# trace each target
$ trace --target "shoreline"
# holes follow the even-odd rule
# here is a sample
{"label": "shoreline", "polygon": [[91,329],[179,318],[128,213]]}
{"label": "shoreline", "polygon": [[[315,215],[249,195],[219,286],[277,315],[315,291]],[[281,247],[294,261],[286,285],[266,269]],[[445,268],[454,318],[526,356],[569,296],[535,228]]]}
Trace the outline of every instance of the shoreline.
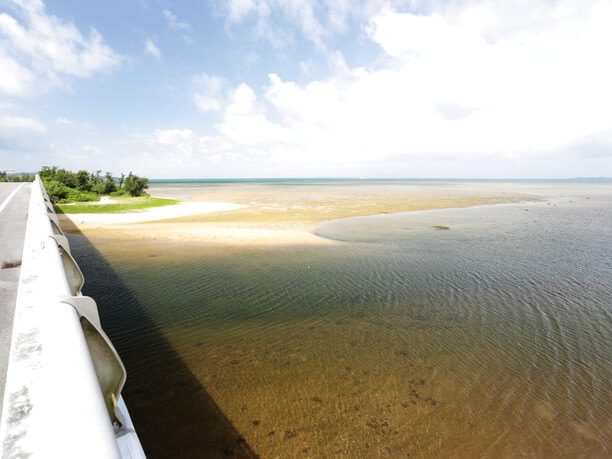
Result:
{"label": "shoreline", "polygon": [[[316,228],[319,224],[336,220],[361,218],[402,213],[415,213],[500,205],[523,205],[531,203],[542,202],[542,198],[527,200],[509,199],[505,202],[486,203],[487,196],[468,202],[461,202],[465,205],[453,206],[453,200],[421,203],[420,208],[408,211],[402,210],[350,217],[330,218],[307,223],[276,222],[264,221],[251,222],[245,221],[223,221],[224,217],[236,210],[249,210],[249,206],[227,202],[184,202],[172,206],[148,209],[144,211],[109,214],[60,214],[60,220],[63,230],[69,233],[82,233],[88,236],[112,237],[125,239],[158,240],[181,242],[198,242],[219,245],[321,245],[337,244],[341,242],[317,234]],[[220,221],[192,221],[199,216],[209,218],[218,215]]]}
{"label": "shoreline", "polygon": [[87,236],[111,237],[124,239],[155,240],[161,240],[179,242],[197,242],[220,245],[323,245],[337,243],[329,239],[318,236],[312,232],[315,228],[311,226],[300,227],[296,225],[292,227],[267,227],[263,225],[222,225],[202,223],[159,223],[149,222],[142,224],[108,225],[76,222],[68,218],[64,218],[60,220],[63,230],[68,233],[81,233]]}
{"label": "shoreline", "polygon": [[[352,186],[266,187],[241,185],[223,188],[180,187],[152,190],[153,195],[182,200],[178,204],[133,212],[80,214],[61,214],[60,219],[64,231],[87,235],[131,239],[164,240],[182,242],[199,242],[221,246],[258,245],[327,245],[340,243],[320,235],[316,228],[338,220],[349,220],[393,214],[408,214],[486,206],[547,204],[582,195],[587,198],[600,192],[590,187],[570,191],[556,187],[528,187],[522,188],[498,186],[492,188],[443,186],[430,187],[400,186]],[[439,224],[445,225],[442,214]]]}

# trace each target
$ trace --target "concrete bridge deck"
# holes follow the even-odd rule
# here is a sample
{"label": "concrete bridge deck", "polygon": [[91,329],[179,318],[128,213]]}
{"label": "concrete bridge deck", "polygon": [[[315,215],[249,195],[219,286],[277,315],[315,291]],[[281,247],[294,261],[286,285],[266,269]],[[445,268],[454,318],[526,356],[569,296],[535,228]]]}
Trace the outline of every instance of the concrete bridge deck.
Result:
{"label": "concrete bridge deck", "polygon": [[20,273],[20,266],[23,249],[27,220],[27,216],[31,187],[31,183],[0,183],[0,413],[2,408],[6,375],[8,362],[17,292]]}

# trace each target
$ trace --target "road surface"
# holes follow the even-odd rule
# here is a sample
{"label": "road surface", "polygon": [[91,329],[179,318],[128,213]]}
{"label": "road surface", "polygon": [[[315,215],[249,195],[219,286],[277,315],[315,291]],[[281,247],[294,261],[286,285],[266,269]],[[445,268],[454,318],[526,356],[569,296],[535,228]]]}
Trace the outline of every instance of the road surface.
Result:
{"label": "road surface", "polygon": [[3,403],[5,381],[11,338],[13,320],[20,270],[20,263],[22,255],[31,187],[31,183],[0,183],[0,411]]}

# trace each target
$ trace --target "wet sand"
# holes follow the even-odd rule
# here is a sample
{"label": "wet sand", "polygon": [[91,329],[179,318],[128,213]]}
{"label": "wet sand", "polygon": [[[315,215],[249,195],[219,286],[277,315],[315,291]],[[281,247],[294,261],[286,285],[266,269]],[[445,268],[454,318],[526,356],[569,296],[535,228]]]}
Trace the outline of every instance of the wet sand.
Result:
{"label": "wet sand", "polygon": [[117,224],[109,223],[83,222],[73,217],[65,217],[61,220],[64,231],[72,233],[81,232],[90,236],[101,236],[138,239],[147,239],[218,244],[243,245],[278,245],[309,244],[322,245],[334,243],[328,239],[318,237],[312,233],[312,226],[306,225],[278,226],[235,224],[185,223],[181,222],[163,223]]}
{"label": "wet sand", "polygon": [[182,213],[166,209],[164,215],[130,214],[66,214],[61,217],[63,229],[69,232],[82,232],[87,235],[142,239],[200,242],[215,244],[244,245],[320,245],[334,243],[312,233],[318,222],[342,218],[432,209],[458,208],[505,203],[513,203],[540,199],[537,195],[474,187],[451,189],[440,187],[431,187],[425,190],[403,185],[373,185],[365,187],[344,186],[274,187],[241,186],[209,189],[194,188],[195,192],[185,195],[180,193],[185,191],[169,188],[152,189],[154,194],[169,197],[187,199],[187,203],[173,207],[183,207]]}

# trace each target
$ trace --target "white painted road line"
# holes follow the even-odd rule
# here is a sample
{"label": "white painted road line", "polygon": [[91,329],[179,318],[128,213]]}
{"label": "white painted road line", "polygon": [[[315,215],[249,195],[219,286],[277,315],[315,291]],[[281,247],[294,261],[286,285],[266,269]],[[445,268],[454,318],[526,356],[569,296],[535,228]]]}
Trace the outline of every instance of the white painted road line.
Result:
{"label": "white painted road line", "polygon": [[18,186],[0,205],[0,214],[6,206],[7,206],[10,201],[19,190],[21,187],[25,185],[25,183],[20,183],[22,184]]}

